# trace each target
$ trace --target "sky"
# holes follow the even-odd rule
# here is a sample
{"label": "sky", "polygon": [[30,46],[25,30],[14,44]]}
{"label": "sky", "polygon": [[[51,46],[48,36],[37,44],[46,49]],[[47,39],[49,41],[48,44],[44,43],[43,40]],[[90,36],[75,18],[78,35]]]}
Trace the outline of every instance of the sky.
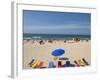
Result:
{"label": "sky", "polygon": [[79,13],[71,12],[73,13],[69,12],[59,12],[45,11],[41,11],[27,10],[23,10],[23,33],[41,34],[72,34],[85,35],[89,35],[91,32],[91,20],[90,22],[91,18],[91,14],[89,13]]}

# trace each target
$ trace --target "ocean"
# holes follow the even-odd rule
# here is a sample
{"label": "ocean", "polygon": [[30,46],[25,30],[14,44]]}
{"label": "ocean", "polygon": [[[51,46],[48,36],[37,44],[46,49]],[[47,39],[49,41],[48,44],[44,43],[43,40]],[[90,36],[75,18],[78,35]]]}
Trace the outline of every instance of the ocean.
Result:
{"label": "ocean", "polygon": [[91,35],[78,35],[64,34],[31,34],[27,33],[29,34],[23,34],[23,38],[24,40],[28,39],[41,40],[39,39],[48,40],[55,40],[53,39],[58,40],[71,40],[73,38],[79,38],[81,40],[90,40],[91,39]]}

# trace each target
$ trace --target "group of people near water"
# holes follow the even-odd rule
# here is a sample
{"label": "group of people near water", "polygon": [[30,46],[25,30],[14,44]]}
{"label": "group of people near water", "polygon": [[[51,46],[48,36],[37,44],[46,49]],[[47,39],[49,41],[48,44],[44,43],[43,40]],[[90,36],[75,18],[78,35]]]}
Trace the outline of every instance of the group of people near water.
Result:
{"label": "group of people near water", "polygon": [[69,40],[63,40],[53,39],[45,40],[41,39],[37,40],[31,39],[25,39],[26,42],[30,42],[28,41],[32,40],[32,43],[35,43],[35,41],[39,42],[40,46],[41,45],[45,44],[45,42],[52,43],[58,41],[63,41],[65,43],[69,42],[67,43],[75,42],[84,41],[88,42],[90,40],[86,39],[88,40],[80,40],[80,39],[76,37],[77,38],[73,38]]}

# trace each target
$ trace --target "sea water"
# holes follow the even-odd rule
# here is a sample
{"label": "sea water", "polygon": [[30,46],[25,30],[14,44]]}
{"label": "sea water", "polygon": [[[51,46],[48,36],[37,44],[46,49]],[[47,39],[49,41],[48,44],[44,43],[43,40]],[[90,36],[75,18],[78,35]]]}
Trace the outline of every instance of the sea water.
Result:
{"label": "sea water", "polygon": [[72,40],[74,38],[79,38],[81,40],[90,40],[91,39],[91,35],[78,35],[74,34],[76,35],[72,34],[31,34],[27,33],[29,34],[23,34],[23,39],[32,39],[36,40],[40,39],[45,40]]}

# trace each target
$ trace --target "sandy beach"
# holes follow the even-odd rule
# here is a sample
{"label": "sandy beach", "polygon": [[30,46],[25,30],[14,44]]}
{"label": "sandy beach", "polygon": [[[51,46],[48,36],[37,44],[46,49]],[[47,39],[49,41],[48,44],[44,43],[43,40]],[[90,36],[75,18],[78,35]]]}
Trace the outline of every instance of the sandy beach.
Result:
{"label": "sandy beach", "polygon": [[65,50],[65,54],[64,54],[61,56],[59,57],[65,57],[69,58],[70,62],[73,63],[74,63],[74,60],[76,60],[80,59],[85,58],[90,65],[91,63],[91,43],[90,39],[89,41],[84,40],[82,41],[83,40],[76,42],[65,42],[62,40],[58,40],[60,41],[55,40],[51,43],[47,41],[44,41],[44,44],[41,44],[37,41],[30,40],[28,41],[24,40],[23,43],[23,68],[26,69],[33,69],[28,65],[29,63],[32,59],[33,58],[40,60],[38,61],[43,61],[45,62],[44,66],[47,66],[49,61],[53,61],[56,65],[57,64],[54,60],[54,56],[51,55],[52,51],[54,51],[56,49],[63,49]]}

